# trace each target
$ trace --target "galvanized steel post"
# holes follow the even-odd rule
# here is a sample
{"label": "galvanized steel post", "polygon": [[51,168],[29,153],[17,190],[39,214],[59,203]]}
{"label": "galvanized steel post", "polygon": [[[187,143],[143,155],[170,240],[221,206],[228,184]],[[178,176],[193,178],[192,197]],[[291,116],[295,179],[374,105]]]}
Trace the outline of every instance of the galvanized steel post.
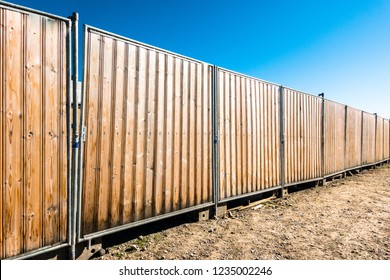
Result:
{"label": "galvanized steel post", "polygon": [[72,142],[72,168],[71,172],[72,188],[72,198],[71,209],[72,213],[71,218],[71,250],[70,254],[71,259],[75,259],[76,237],[76,227],[77,205],[77,181],[78,183],[77,174],[78,176],[77,167],[78,169],[77,163],[79,143],[78,116],[77,84],[78,80],[78,18],[78,13],[73,13],[71,18],[72,24],[72,84],[73,104],[72,117],[73,115],[72,126],[73,135]]}
{"label": "galvanized steel post", "polygon": [[325,108],[325,104],[324,93],[317,95],[322,98],[321,115],[321,170],[322,184],[323,186],[325,182],[325,178],[324,157],[325,139],[324,140],[325,128],[325,114],[324,110]]}
{"label": "galvanized steel post", "polygon": [[212,78],[212,127],[212,182],[212,186],[214,202],[214,216],[216,217],[218,213],[219,189],[219,164],[218,166],[219,160],[219,138],[218,115],[219,117],[218,110],[218,67],[213,65]]}
{"label": "galvanized steel post", "polygon": [[284,188],[285,180],[284,182],[285,174],[285,149],[284,142],[285,144],[284,126],[285,122],[284,103],[284,88],[281,84],[279,90],[279,98],[280,106],[279,111],[280,109],[280,159],[281,167],[280,165],[281,171],[281,176],[280,180],[282,189],[281,190],[281,197],[285,196],[284,195]]}
{"label": "galvanized steel post", "polygon": [[80,122],[79,127],[81,134],[79,146],[79,150],[77,163],[79,168],[77,169],[78,173],[77,180],[78,178],[77,187],[77,209],[76,232],[76,238],[77,236],[76,242],[79,243],[81,238],[81,208],[82,196],[83,162],[83,147],[86,136],[86,128],[84,124],[85,112],[85,107],[84,103],[85,103],[84,95],[85,91],[85,87],[86,73],[87,63],[85,58],[86,46],[87,46],[86,41],[87,27],[88,26],[84,25],[83,48],[83,55],[84,61],[82,70],[83,78],[81,90],[80,107]]}
{"label": "galvanized steel post", "polygon": [[70,246],[71,242],[71,225],[72,221],[71,218],[72,190],[71,171],[72,167],[71,156],[71,104],[71,68],[71,35],[72,33],[71,28],[73,22],[69,21],[67,27],[66,53],[67,72],[66,75],[66,119],[67,141],[67,149],[66,154],[67,152],[67,241]]}

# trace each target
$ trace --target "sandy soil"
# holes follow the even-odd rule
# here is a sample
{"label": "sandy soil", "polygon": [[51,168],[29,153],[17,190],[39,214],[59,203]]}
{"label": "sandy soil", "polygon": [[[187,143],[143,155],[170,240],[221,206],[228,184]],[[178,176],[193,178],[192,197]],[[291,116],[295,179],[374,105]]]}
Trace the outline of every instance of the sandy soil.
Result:
{"label": "sandy soil", "polygon": [[318,260],[331,259],[390,259],[390,165],[386,165],[373,169],[366,170],[359,174],[328,182],[323,186],[310,188],[291,193],[285,198],[277,198],[263,204],[260,208],[255,210],[251,207],[240,211],[232,211],[222,218],[198,222],[188,222],[160,231],[135,238],[129,241],[106,248],[96,259],[203,259],[238,259],[245,260],[268,259],[314,259]]}

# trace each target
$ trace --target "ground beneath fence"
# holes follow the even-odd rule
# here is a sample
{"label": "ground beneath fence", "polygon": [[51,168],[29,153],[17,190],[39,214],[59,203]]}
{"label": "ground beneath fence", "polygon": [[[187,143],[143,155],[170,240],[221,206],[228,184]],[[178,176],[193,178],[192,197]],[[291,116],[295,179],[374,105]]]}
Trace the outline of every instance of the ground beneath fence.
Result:
{"label": "ground beneath fence", "polygon": [[270,200],[255,210],[251,207],[240,211],[232,211],[223,218],[193,223],[187,223],[165,230],[136,238],[125,243],[107,248],[105,254],[95,259],[209,259],[248,259],[252,260],[263,259],[390,259],[390,164],[372,170],[366,170],[359,174],[330,182],[321,187],[306,189],[292,193],[287,198]]}

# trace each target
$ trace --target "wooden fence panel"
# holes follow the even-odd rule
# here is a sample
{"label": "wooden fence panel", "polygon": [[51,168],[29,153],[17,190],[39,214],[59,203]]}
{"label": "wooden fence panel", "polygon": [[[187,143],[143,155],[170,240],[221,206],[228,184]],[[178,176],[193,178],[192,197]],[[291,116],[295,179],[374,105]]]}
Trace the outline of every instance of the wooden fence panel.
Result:
{"label": "wooden fence panel", "polygon": [[390,130],[389,132],[390,126],[390,120],[386,120],[385,118],[384,123],[384,132],[383,130],[384,136],[384,149],[383,153],[384,157],[384,160],[389,159],[390,159]]}
{"label": "wooden fence panel", "polygon": [[325,176],[339,172],[344,170],[345,166],[345,109],[345,105],[334,102],[329,100],[325,100],[324,109],[324,170]]}
{"label": "wooden fence panel", "polygon": [[296,182],[310,180],[322,177],[321,148],[321,121],[322,99],[318,97],[305,94],[291,89],[285,88],[284,93],[284,107],[285,123],[284,127],[285,147],[285,184],[291,184]]}
{"label": "wooden fence panel", "polygon": [[345,152],[346,160],[346,169],[357,167],[361,166],[362,154],[361,144],[362,138],[362,112],[359,110],[351,107],[347,107],[347,111],[346,118],[347,116],[346,137],[346,154]]}
{"label": "wooden fence panel", "polygon": [[271,84],[219,68],[218,76],[219,90],[218,89],[219,131],[220,138],[219,145],[219,151],[220,159],[219,164],[220,188],[219,192],[221,200],[266,189],[280,185],[280,119],[279,86]]}
{"label": "wooden fence panel", "polygon": [[210,65],[186,58],[88,27],[86,36],[86,72],[85,81],[87,134],[84,152],[84,168],[82,200],[82,234],[85,235],[114,227],[207,203],[212,202],[211,169],[211,79],[212,68]]}
{"label": "wooden fence panel", "polygon": [[363,112],[363,116],[362,149],[362,165],[365,165],[374,163],[376,154],[375,151],[375,140],[376,136],[375,129],[375,119],[376,119],[374,114]]}
{"label": "wooden fence panel", "polygon": [[375,153],[376,153],[375,157],[375,161],[378,162],[383,160],[384,158],[384,153],[383,155],[384,149],[384,129],[383,131],[384,120],[383,118],[378,116],[376,122],[376,135],[375,140],[376,144],[375,145]]}
{"label": "wooden fence panel", "polygon": [[69,21],[49,17],[0,5],[0,55],[1,59],[0,76],[1,101],[0,130],[1,153],[0,158],[0,179],[2,188],[1,207],[1,243],[2,251],[1,258],[6,258],[29,252],[42,247],[66,242],[67,230],[67,193],[66,108],[67,70],[67,44]]}

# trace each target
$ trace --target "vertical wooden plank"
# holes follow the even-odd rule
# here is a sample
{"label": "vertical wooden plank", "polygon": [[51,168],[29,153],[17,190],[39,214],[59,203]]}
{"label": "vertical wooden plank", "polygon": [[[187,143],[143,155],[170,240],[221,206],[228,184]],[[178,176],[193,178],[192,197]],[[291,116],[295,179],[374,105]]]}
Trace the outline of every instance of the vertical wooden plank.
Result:
{"label": "vertical wooden plank", "polygon": [[[3,103],[3,98],[5,98],[5,44],[4,39],[5,33],[5,28],[0,28],[0,89],[0,141],[0,184],[1,188],[0,193],[0,207],[1,211],[0,216],[0,224],[1,228],[0,233],[0,257],[1,259],[5,258],[4,252],[3,233],[3,206],[4,208],[3,199],[3,193],[5,185],[5,181],[3,178],[3,162],[5,162],[5,148],[4,150],[5,139],[3,142],[3,130],[5,127],[5,122],[3,122],[3,115],[5,112],[5,106]],[[0,8],[0,25],[5,27],[5,18],[6,10]]]}
{"label": "vertical wooden plank", "polygon": [[308,144],[308,153],[309,157],[308,166],[308,173],[310,177],[314,177],[313,168],[312,168],[314,163],[313,159],[313,144],[315,140],[315,138],[313,136],[313,100],[314,99],[310,98],[308,100],[308,117],[307,121],[308,125],[308,140],[310,144],[309,146]]}
{"label": "vertical wooden plank", "polygon": [[211,167],[209,167],[210,160],[209,155],[209,147],[211,139],[211,135],[209,135],[209,117],[211,114],[209,103],[210,90],[209,79],[209,67],[203,64],[202,79],[203,83],[202,92],[202,153],[202,202],[208,201],[209,177],[208,175],[210,171]]}
{"label": "vertical wooden plank", "polygon": [[219,127],[218,125],[219,131],[219,157],[220,179],[219,194],[221,200],[226,197],[225,191],[226,187],[226,175],[225,158],[226,154],[225,125],[226,118],[225,111],[225,97],[226,93],[224,79],[225,81],[225,72],[219,71],[218,74],[218,82],[219,86],[218,90],[219,96],[218,95],[219,119]]}
{"label": "vertical wooden plank", "polygon": [[325,99],[324,103],[325,115],[326,116],[324,119],[324,160],[325,164],[324,171],[326,175],[328,171],[328,163],[330,160],[330,159],[327,155],[331,141],[330,140],[332,135],[332,131],[327,129],[328,125],[328,124],[332,119],[332,117],[329,113],[327,102]]}
{"label": "vertical wooden plank", "polygon": [[190,61],[189,78],[189,129],[188,136],[189,134],[188,143],[189,151],[188,157],[189,161],[188,178],[188,206],[194,206],[195,202],[195,180],[196,158],[195,142],[196,134],[196,125],[195,121],[196,113],[195,103],[196,85],[196,64]]}
{"label": "vertical wooden plank", "polygon": [[100,159],[100,175],[98,188],[99,192],[97,219],[98,230],[100,230],[108,228],[109,224],[108,214],[110,206],[111,182],[110,176],[112,167],[111,148],[111,140],[110,136],[112,132],[112,125],[111,121],[113,93],[112,81],[113,71],[113,40],[105,36],[103,46],[102,73],[101,105],[100,141],[100,146],[98,152]]}
{"label": "vertical wooden plank", "polygon": [[319,120],[318,116],[320,113],[318,110],[317,100],[313,98],[312,97],[314,111],[313,109],[313,117],[314,143],[315,143],[313,148],[314,156],[313,175],[313,176],[317,177],[318,173],[317,174],[317,170],[322,168],[318,165],[318,159],[322,157],[319,153],[318,144],[321,138],[320,129],[318,129],[319,127]]}
{"label": "vertical wooden plank", "polygon": [[172,56],[168,55],[165,61],[166,68],[167,78],[165,86],[165,104],[166,120],[165,135],[166,149],[165,164],[165,168],[164,175],[165,173],[164,189],[164,193],[165,207],[164,211],[167,213],[172,211],[173,191],[172,187],[173,181],[173,172],[174,174],[173,165],[173,154],[174,148],[173,150],[174,132],[173,134],[174,126],[174,116],[173,108],[174,94],[173,90],[174,88],[173,77],[174,73],[173,71],[173,67],[174,60]]}
{"label": "vertical wooden plank", "polygon": [[145,149],[146,151],[146,138],[147,136],[146,129],[147,102],[146,104],[147,96],[147,83],[148,75],[147,66],[148,68],[147,59],[147,50],[141,47],[138,47],[139,55],[137,73],[138,81],[137,88],[138,90],[136,100],[136,127],[137,135],[135,141],[136,145],[135,154],[135,172],[134,181],[135,189],[134,193],[135,197],[134,203],[135,211],[134,217],[136,221],[144,218],[144,198],[146,179],[145,181],[146,175],[145,169],[146,161]]}
{"label": "vertical wooden plank", "polygon": [[260,121],[261,125],[260,128],[261,148],[260,152],[261,158],[261,189],[264,189],[265,185],[265,155],[266,151],[265,146],[266,145],[265,132],[266,127],[265,124],[265,93],[266,95],[264,82],[261,82],[260,87],[260,113],[261,111],[260,117]]}
{"label": "vertical wooden plank", "polygon": [[273,134],[274,126],[275,125],[272,120],[272,116],[273,96],[273,89],[272,85],[268,84],[268,101],[267,110],[268,136],[268,147],[269,151],[268,166],[268,183],[267,187],[269,188],[273,183],[272,179],[273,175],[272,164],[273,166],[274,157],[274,153],[273,148],[274,150],[272,139]]}
{"label": "vertical wooden plank", "polygon": [[350,160],[349,149],[351,144],[350,143],[349,138],[350,140],[349,134],[350,136],[350,131],[353,125],[353,119],[350,117],[352,117],[350,114],[350,108],[348,107],[346,107],[346,119],[347,117],[346,126],[346,164],[346,168],[349,168],[350,166]]}
{"label": "vertical wooden plank", "polygon": [[270,177],[271,181],[270,187],[276,185],[276,167],[275,165],[277,160],[276,151],[277,153],[276,140],[276,127],[277,123],[275,118],[276,114],[275,114],[276,94],[275,88],[273,85],[269,85],[271,86],[271,93],[272,95],[270,107],[270,116],[272,125],[271,128],[271,138],[272,160],[271,179]]}
{"label": "vertical wooden plank", "polygon": [[111,190],[109,216],[110,228],[120,224],[121,216],[121,173],[122,154],[123,148],[122,146],[123,142],[123,129],[124,124],[123,120],[124,114],[123,109],[125,102],[124,95],[125,73],[125,52],[125,43],[119,41],[115,41],[113,51],[114,55],[113,70],[114,79],[113,83],[114,97],[112,99],[113,104],[112,121],[111,149],[112,167],[110,176],[111,180]]}
{"label": "vertical wooden plank", "polygon": [[97,186],[97,182],[100,172],[97,153],[98,149],[98,134],[100,125],[98,121],[99,117],[99,81],[101,80],[99,59],[101,54],[101,37],[95,34],[88,33],[87,44],[87,80],[85,81],[86,93],[86,110],[85,114],[86,118],[86,122],[88,129],[85,143],[84,156],[83,196],[82,211],[83,229],[83,233],[86,234],[93,232],[95,230],[94,223],[96,216],[93,214],[96,212],[95,199],[98,191]]}
{"label": "vertical wooden plank", "polygon": [[16,255],[21,252],[22,236],[22,222],[21,199],[23,182],[22,179],[23,174],[22,165],[22,144],[21,137],[23,125],[22,122],[22,102],[23,98],[22,83],[23,71],[22,54],[22,17],[18,12],[8,11],[5,22],[7,27],[5,37],[5,56],[7,60],[5,64],[5,87],[4,100],[5,112],[4,145],[5,149],[4,174],[4,208],[3,212],[4,236],[4,253],[7,257]]}
{"label": "vertical wooden plank", "polygon": [[128,223],[134,220],[134,205],[135,195],[134,184],[136,146],[136,138],[137,134],[136,127],[136,97],[137,91],[136,87],[137,83],[137,74],[138,54],[137,47],[126,43],[125,52],[125,72],[126,76],[124,78],[125,95],[123,105],[124,109],[124,122],[123,126],[125,130],[123,133],[123,139],[124,137],[122,148],[123,152],[122,157],[122,180],[121,184],[122,198],[122,223]]}
{"label": "vertical wooden plank", "polygon": [[302,160],[302,171],[303,177],[304,179],[308,179],[310,178],[308,174],[307,173],[307,166],[308,162],[307,157],[307,147],[312,144],[307,140],[307,133],[308,125],[307,121],[308,117],[307,115],[308,99],[311,98],[307,95],[303,95],[303,106],[302,118],[303,128],[303,132],[302,136],[303,140],[302,155],[303,153]]}
{"label": "vertical wooden plank", "polygon": [[59,225],[59,205],[58,180],[59,176],[58,171],[58,137],[59,133],[58,128],[58,106],[59,102],[58,89],[58,79],[57,74],[59,70],[57,56],[59,52],[58,41],[58,22],[47,19],[45,22],[46,28],[45,49],[43,53],[44,65],[44,72],[46,83],[46,90],[43,94],[43,129],[42,134],[44,138],[43,142],[44,148],[44,155],[43,159],[44,167],[44,179],[43,184],[44,188],[43,192],[44,196],[44,245],[54,244],[59,239],[58,231]]}
{"label": "vertical wooden plank", "polygon": [[252,147],[252,117],[253,119],[251,107],[252,109],[251,102],[252,97],[251,84],[251,80],[248,78],[246,78],[246,88],[245,86],[246,93],[245,98],[246,96],[246,102],[247,134],[247,184],[247,188],[246,192],[249,193],[252,191],[252,152],[253,154]]}
{"label": "vertical wooden plank", "polygon": [[291,173],[292,175],[291,168],[291,122],[292,106],[291,101],[290,90],[289,89],[285,89],[285,102],[286,106],[285,125],[285,155],[286,155],[285,159],[287,167],[285,184],[286,183],[290,183],[291,181]]}
{"label": "vertical wooden plank", "polygon": [[271,153],[272,153],[270,145],[270,134],[271,124],[269,118],[270,89],[268,84],[265,84],[264,101],[264,125],[265,155],[265,164],[264,168],[265,176],[264,188],[268,188],[270,184],[270,165]]}
{"label": "vertical wooden plank", "polygon": [[146,92],[146,144],[145,155],[146,159],[145,166],[145,170],[146,174],[144,189],[145,189],[144,204],[144,211],[145,213],[144,218],[148,218],[152,216],[153,211],[154,191],[153,192],[154,184],[155,166],[154,162],[155,158],[154,155],[156,147],[155,144],[155,140],[156,134],[155,130],[156,112],[156,62],[156,51],[152,50],[147,50],[147,61]]}
{"label": "vertical wooden plank", "polygon": [[290,173],[291,175],[290,168],[290,114],[291,110],[290,104],[291,106],[290,99],[288,94],[289,90],[288,89],[284,89],[284,116],[285,122],[284,129],[285,149],[285,177],[284,182],[289,184],[290,180]]}
{"label": "vertical wooden plank", "polygon": [[297,160],[297,181],[299,181],[303,180],[302,171],[302,162],[303,156],[302,158],[303,142],[303,136],[302,138],[303,132],[303,127],[304,125],[302,121],[303,107],[303,94],[297,92],[297,123],[297,156],[296,154]]}
{"label": "vertical wooden plank", "polygon": [[261,188],[261,155],[262,157],[261,150],[262,141],[261,134],[261,115],[262,113],[260,109],[261,97],[260,89],[261,85],[261,81],[256,81],[255,88],[255,93],[256,99],[255,97],[256,119],[256,131],[257,129],[256,138],[257,147],[256,152],[256,161],[257,159],[256,166],[257,166],[256,171],[256,182],[257,186],[256,190],[260,190]]}
{"label": "vertical wooden plank", "polygon": [[202,101],[203,91],[202,87],[203,85],[202,79],[203,77],[202,73],[203,69],[203,65],[198,63],[196,66],[196,89],[195,102],[196,116],[195,120],[196,132],[195,144],[196,150],[195,188],[195,200],[194,205],[200,205],[202,201],[202,141],[202,115],[203,105]]}
{"label": "vertical wooden plank", "polygon": [[60,122],[61,131],[60,146],[60,158],[59,162],[60,174],[60,239],[65,242],[67,238],[68,217],[67,213],[68,207],[68,203],[67,199],[68,197],[67,180],[68,180],[67,176],[69,167],[67,161],[67,128],[66,113],[66,109],[67,73],[67,35],[67,25],[64,21],[61,24],[61,50],[59,51],[61,55],[60,70],[61,68],[60,87]]}
{"label": "vertical wooden plank", "polygon": [[295,177],[295,158],[294,154],[295,148],[295,136],[294,132],[295,116],[296,109],[295,111],[295,96],[291,90],[290,93],[290,105],[291,109],[290,118],[290,171],[291,169],[290,176],[290,182],[293,182]]}
{"label": "vertical wooden plank", "polygon": [[294,124],[294,151],[293,155],[294,161],[293,167],[294,165],[294,182],[300,181],[299,180],[299,167],[298,169],[299,161],[299,116],[300,112],[299,107],[299,96],[300,95],[295,92],[293,92],[294,102],[294,116],[293,120]]}
{"label": "vertical wooden plank", "polygon": [[236,97],[237,95],[235,78],[234,74],[229,74],[230,101],[230,121],[231,119],[230,128],[231,129],[230,138],[231,164],[230,168],[231,172],[231,190],[230,194],[233,196],[236,196],[238,192],[237,191],[237,146],[236,142],[237,138],[237,123],[236,118],[237,114],[236,107]]}
{"label": "vertical wooden plank", "polygon": [[290,124],[290,171],[291,169],[290,178],[290,183],[294,181],[295,181],[295,173],[296,175],[295,168],[295,154],[296,156],[295,149],[295,129],[296,111],[295,94],[291,91],[289,91],[290,101],[291,105]]}
{"label": "vertical wooden plank", "polygon": [[181,106],[182,98],[182,60],[175,57],[174,62],[174,100],[174,107],[173,114],[174,124],[174,142],[173,147],[174,151],[173,170],[173,203],[172,210],[178,210],[180,207],[180,194],[181,174],[182,176],[181,167],[181,142],[182,114],[183,107]]}
{"label": "vertical wooden plank", "polygon": [[280,92],[280,87],[275,87],[275,91],[274,93],[276,97],[276,101],[274,105],[275,107],[274,111],[275,117],[276,129],[275,133],[276,151],[276,164],[275,164],[277,172],[276,173],[276,185],[280,186],[281,184],[281,157],[280,152],[281,154],[280,137],[280,101],[281,103],[280,97],[279,90]]}
{"label": "vertical wooden plank", "polygon": [[238,76],[234,76],[236,87],[236,117],[237,119],[236,124],[237,146],[236,150],[237,156],[237,195],[242,194],[243,184],[243,177],[242,170],[243,172],[242,150],[242,110],[241,105],[242,101],[241,84],[241,80]]}
{"label": "vertical wooden plank", "polygon": [[158,63],[157,65],[156,88],[155,92],[157,105],[155,107],[156,115],[155,128],[156,134],[155,145],[154,149],[156,150],[154,163],[155,165],[155,170],[154,201],[154,209],[153,214],[158,215],[162,213],[164,205],[165,197],[163,193],[163,188],[165,173],[165,166],[164,164],[168,156],[166,152],[165,143],[165,137],[167,121],[166,119],[165,100],[168,94],[165,89],[166,76],[165,61],[165,55],[160,53],[157,56]]}
{"label": "vertical wooden plank", "polygon": [[317,97],[312,97],[317,99],[317,112],[318,126],[317,124],[318,132],[318,143],[317,147],[318,153],[318,166],[317,177],[323,176],[322,175],[322,166],[323,164],[321,158],[322,150],[321,145],[322,140],[321,137],[322,123],[322,119],[321,115],[323,111],[322,108],[322,101],[321,99]]}
{"label": "vertical wooden plank", "polygon": [[255,192],[257,188],[256,183],[257,180],[256,175],[257,167],[256,163],[257,153],[256,155],[257,147],[257,140],[256,142],[257,136],[257,128],[256,107],[256,97],[255,86],[255,82],[252,78],[250,86],[251,94],[251,108],[252,128],[252,137],[251,142],[252,140],[252,148],[251,152],[252,156],[252,186],[251,190]]}
{"label": "vertical wooden plank", "polygon": [[208,156],[208,171],[209,169],[208,176],[208,199],[209,201],[213,201],[213,195],[212,174],[212,153],[213,141],[212,120],[212,113],[211,113],[214,108],[212,105],[212,79],[213,67],[209,65],[208,83],[208,87],[209,91],[207,96],[208,98],[208,103],[207,101],[208,107]]}
{"label": "vertical wooden plank", "polygon": [[276,99],[275,88],[273,85],[269,85],[271,86],[271,94],[272,92],[271,99],[270,116],[272,125],[271,128],[271,139],[272,159],[271,174],[271,178],[270,176],[271,182],[270,187],[276,185],[276,171],[275,164],[277,160],[276,153],[277,152],[276,145],[276,125],[277,125],[275,117],[275,107]]}
{"label": "vertical wooden plank", "polygon": [[41,56],[42,52],[41,47],[42,38],[41,29],[41,17],[36,15],[31,15],[27,23],[27,46],[26,51],[27,53],[25,89],[25,104],[26,108],[25,123],[25,192],[24,196],[25,198],[24,240],[24,247],[25,251],[29,251],[38,248],[42,245],[42,215],[41,208],[42,202],[41,197],[42,193],[40,176],[42,167],[40,163],[41,151],[41,126],[39,122],[42,110],[41,105],[41,97],[42,93],[41,82],[42,77]]}
{"label": "vertical wooden plank", "polygon": [[242,170],[243,186],[242,193],[247,193],[248,187],[248,176],[247,143],[247,104],[246,79],[241,77],[241,97],[242,129]]}
{"label": "vertical wooden plank", "polygon": [[225,72],[224,75],[224,81],[223,79],[224,87],[224,105],[223,103],[225,116],[224,121],[224,127],[225,135],[224,139],[225,149],[225,168],[226,166],[225,173],[226,173],[225,178],[226,178],[225,185],[225,197],[230,197],[231,195],[231,167],[230,138],[231,133],[230,124],[230,96],[231,94],[230,89],[229,78],[229,74]]}
{"label": "vertical wooden plank", "polygon": [[190,66],[188,61],[183,60],[182,65],[182,104],[182,118],[181,149],[181,168],[180,201],[180,205],[182,209],[188,206],[188,182],[189,154],[188,139],[189,135],[188,131],[189,127],[189,91],[189,68]]}

